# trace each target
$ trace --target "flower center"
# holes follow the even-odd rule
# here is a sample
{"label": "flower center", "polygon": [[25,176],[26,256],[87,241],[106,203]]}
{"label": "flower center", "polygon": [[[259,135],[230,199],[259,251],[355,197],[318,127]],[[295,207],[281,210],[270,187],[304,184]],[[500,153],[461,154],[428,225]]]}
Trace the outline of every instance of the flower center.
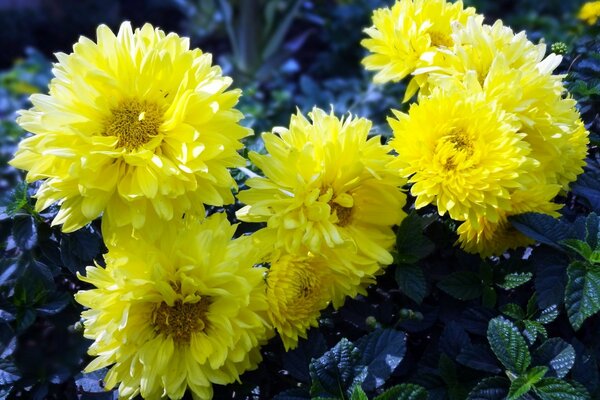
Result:
{"label": "flower center", "polygon": [[441,150],[445,155],[445,159],[442,163],[444,170],[448,171],[456,169],[457,166],[464,162],[472,156],[474,152],[474,147],[473,142],[469,136],[464,130],[457,128],[453,128],[449,134],[442,140],[441,146]]}
{"label": "flower center", "polygon": [[172,337],[175,342],[186,343],[190,341],[192,333],[205,331],[207,325],[206,316],[209,306],[211,302],[210,297],[202,297],[197,303],[184,303],[180,301],[176,301],[172,307],[163,302],[155,309],[153,319],[155,329],[159,332]]}
{"label": "flower center", "polygon": [[446,34],[436,31],[429,31],[428,33],[430,37],[430,42],[432,47],[450,47],[454,44],[450,36]]}
{"label": "flower center", "polygon": [[297,299],[302,298],[306,299],[306,298],[310,297],[313,291],[315,284],[316,277],[308,271],[306,270],[301,273],[297,273],[296,276],[297,280],[295,289],[295,296]]}
{"label": "flower center", "polygon": [[344,207],[337,203],[330,201],[329,204],[333,214],[334,212],[338,219],[337,226],[344,227],[350,223],[352,211],[352,207]]}
{"label": "flower center", "polygon": [[134,150],[145,144],[153,137],[159,133],[159,128],[162,123],[162,114],[160,108],[157,104],[150,102],[132,99],[123,101],[115,108],[111,110],[111,114],[105,126],[105,135],[118,137],[118,147],[124,147],[128,150]]}

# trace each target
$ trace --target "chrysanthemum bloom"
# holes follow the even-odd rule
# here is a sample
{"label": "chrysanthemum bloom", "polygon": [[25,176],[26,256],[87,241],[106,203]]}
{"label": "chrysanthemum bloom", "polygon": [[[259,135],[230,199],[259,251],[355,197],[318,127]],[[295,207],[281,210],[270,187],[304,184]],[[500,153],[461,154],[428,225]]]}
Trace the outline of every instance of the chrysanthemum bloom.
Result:
{"label": "chrysanthemum bloom", "polygon": [[258,347],[267,335],[267,303],[265,294],[264,269],[253,267],[256,252],[249,237],[231,240],[236,226],[231,226],[222,213],[208,218],[201,224],[193,219],[169,223],[160,241],[148,242],[125,236],[115,245],[108,244],[108,252],[105,257],[107,267],[88,267],[82,280],[93,284],[97,288],[79,292],[76,296],[77,301],[90,309],[82,313],[86,337],[95,340],[88,352],[97,357],[86,367],[87,372],[110,366],[105,382],[108,390],[118,385],[120,397],[131,399],[140,393],[145,399],[181,398],[188,387],[196,399],[212,398],[212,384],[225,384],[238,380],[241,373],[256,366],[261,358]]}
{"label": "chrysanthemum bloom", "polygon": [[508,222],[508,217],[528,212],[533,212],[547,214],[557,218],[561,215],[556,211],[562,206],[552,202],[558,189],[558,185],[539,185],[527,190],[521,190],[512,194],[511,199],[512,210],[508,212],[502,212],[497,222],[492,222],[484,218],[464,221],[458,228],[457,232],[459,236],[458,242],[465,251],[472,253],[477,253],[483,257],[494,255],[500,255],[509,249],[532,245],[535,241],[521,233]]}
{"label": "chrysanthemum bloom", "polygon": [[587,150],[588,137],[573,99],[565,96],[566,91],[562,82],[564,75],[553,75],[553,71],[561,63],[561,57],[554,54],[545,57],[546,45],[535,45],[528,40],[524,32],[516,34],[498,20],[493,26],[481,25],[471,17],[465,26],[455,26],[453,35],[455,46],[448,54],[446,65],[434,71],[430,69],[418,70],[414,74],[425,74],[429,87],[439,87],[446,91],[456,90],[457,86],[469,91],[483,91],[488,99],[497,103],[499,108],[514,115],[521,124],[520,131],[526,134],[524,139],[531,147],[530,157],[538,161],[538,167],[531,171],[540,181],[558,185],[564,190],[582,173]]}
{"label": "chrysanthemum bloom", "polygon": [[[399,0],[390,8],[383,8],[375,10],[372,17],[373,26],[364,30],[369,37],[360,43],[372,53],[363,60],[366,69],[378,71],[374,78],[375,83],[397,82],[413,72],[417,67],[422,65],[423,57],[431,59],[439,49],[453,47],[452,28],[453,21],[464,25],[468,17],[475,14],[474,8],[464,9],[461,0],[451,4],[445,0]],[[407,97],[411,97],[418,86],[413,83],[407,93]]]}
{"label": "chrysanthemum bloom", "polygon": [[139,229],[152,218],[153,226],[159,226],[155,219],[167,221],[181,217],[183,213],[205,215],[202,203],[217,205],[234,202],[230,189],[236,185],[227,168],[243,165],[245,160],[235,151],[243,147],[239,140],[250,133],[238,124],[243,115],[234,109],[241,92],[237,90],[227,90],[232,80],[221,75],[220,67],[211,66],[211,56],[189,48],[189,40],[172,33],[167,34],[147,24],[133,32],[129,22],[124,22],[116,37],[107,26],[101,25],[97,31],[97,43],[83,37],[74,45],[72,54],[58,53],[49,95],[32,95],[33,109],[22,111],[17,123],[34,135],[22,141],[11,165],[28,170],[27,181],[44,180],[37,194],[36,210],[40,211],[55,203],[62,205],[52,224],[63,224],[62,231],[69,232],[82,227],[104,212],[104,225],[110,227],[130,225]]}
{"label": "chrysanthemum bloom", "polygon": [[296,348],[299,337],[306,338],[306,333],[309,328],[318,326],[318,319],[322,310],[328,306],[332,299],[331,288],[335,284],[334,271],[328,267],[327,261],[323,257],[292,255],[286,254],[273,261],[270,266],[266,279],[266,293],[269,306],[268,313],[272,324],[281,338],[286,350]]}
{"label": "chrysanthemum bloom", "polygon": [[593,25],[597,22],[600,17],[600,1],[593,1],[591,2],[586,2],[581,8],[578,15],[578,18],[584,21],[589,25]]}
{"label": "chrysanthemum bloom", "polygon": [[405,215],[402,209],[407,198],[400,188],[406,182],[387,168],[387,164],[393,159],[388,146],[382,145],[380,137],[367,138],[372,123],[365,118],[352,118],[340,119],[315,107],[309,115],[311,122],[299,113],[292,116],[289,129],[281,128],[262,135],[268,155],[250,153],[251,161],[264,172],[265,177],[247,179],[247,184],[251,189],[239,192],[238,198],[247,205],[236,214],[243,221],[267,223],[266,234],[271,233],[274,245],[290,253],[295,253],[303,246],[316,255],[321,255],[331,250],[352,248],[356,258],[369,258],[373,262],[387,265],[394,261],[389,251],[396,239],[391,227],[401,222]]}
{"label": "chrysanthemum bloom", "polygon": [[391,144],[398,154],[390,166],[398,169],[401,175],[409,178],[409,182],[414,183],[410,191],[416,198],[415,207],[420,208],[428,204],[435,204],[441,216],[447,212],[453,219],[461,221],[483,217],[493,222],[498,222],[502,210],[507,211],[511,210],[511,192],[524,186],[523,176],[536,163],[529,158],[530,148],[519,129],[519,125],[514,116],[506,113],[480,93],[457,90],[449,92],[435,90],[431,96],[421,98],[420,104],[412,104],[408,114],[394,111],[395,119],[388,120],[394,132],[394,137]]}

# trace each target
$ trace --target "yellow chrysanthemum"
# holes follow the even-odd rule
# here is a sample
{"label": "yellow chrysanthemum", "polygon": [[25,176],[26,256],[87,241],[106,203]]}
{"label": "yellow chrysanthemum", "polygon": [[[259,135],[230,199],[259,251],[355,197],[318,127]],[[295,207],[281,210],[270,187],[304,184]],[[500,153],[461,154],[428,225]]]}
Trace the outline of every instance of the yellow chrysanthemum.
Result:
{"label": "yellow chrysanthemum", "polygon": [[581,8],[578,15],[578,19],[585,21],[588,25],[593,25],[597,22],[600,17],[600,1],[593,1],[591,2],[586,2]]}
{"label": "yellow chrysanthemum", "polygon": [[267,176],[248,179],[247,184],[251,189],[239,193],[239,199],[248,205],[236,213],[240,220],[252,222],[267,222],[267,228],[276,238],[274,245],[290,253],[295,253],[304,245],[313,253],[319,255],[342,247],[354,249],[355,257],[362,258],[366,257],[376,263],[389,264],[394,260],[388,250],[393,246],[395,237],[391,227],[399,223],[405,215],[402,209],[405,203],[405,194],[400,190],[405,181],[387,169],[387,164],[394,158],[389,154],[390,148],[381,144],[380,137],[367,138],[371,125],[367,119],[350,117],[342,120],[315,107],[309,115],[312,121],[307,120],[301,113],[292,116],[289,129],[280,128],[262,135],[268,155],[250,153],[251,160]]}
{"label": "yellow chrysanthemum", "polygon": [[85,337],[95,340],[88,352],[96,357],[85,370],[91,371],[110,366],[105,382],[108,390],[118,385],[121,398],[132,398],[140,393],[145,399],[182,398],[188,386],[195,399],[212,398],[212,384],[225,384],[238,380],[241,373],[256,366],[261,359],[259,348],[267,333],[266,311],[267,305],[262,268],[253,268],[256,258],[256,252],[249,237],[231,240],[236,226],[231,226],[223,214],[217,214],[200,223],[193,219],[170,223],[160,241],[136,240],[128,236],[122,237],[116,245],[108,245],[108,252],[105,257],[107,267],[89,267],[83,280],[92,284],[97,288],[77,293],[76,300],[89,309],[83,312]]}
{"label": "yellow chrysanthemum", "polygon": [[221,75],[220,67],[211,66],[211,56],[197,49],[189,50],[189,40],[172,33],[167,34],[147,24],[133,32],[129,22],[124,22],[116,37],[107,26],[101,25],[97,31],[97,43],[83,37],[74,45],[72,54],[58,53],[49,95],[32,95],[34,108],[20,112],[19,124],[34,135],[22,141],[11,165],[28,170],[27,181],[44,180],[37,194],[36,210],[40,211],[57,202],[62,206],[52,224],[63,224],[62,231],[71,232],[83,226],[104,212],[104,227],[131,225],[138,229],[146,223],[159,226],[155,219],[167,221],[180,218],[183,213],[205,214],[202,203],[217,205],[234,202],[230,189],[236,185],[227,168],[243,165],[244,159],[235,151],[243,146],[239,141],[250,132],[238,124],[243,115],[233,108],[241,95],[239,90],[226,91],[233,81]]}
{"label": "yellow chrysanthemum", "polygon": [[452,29],[453,21],[464,25],[468,17],[475,14],[475,10],[471,8],[464,9],[461,0],[451,4],[445,0],[399,0],[390,8],[383,8],[375,10],[372,17],[373,26],[364,30],[369,37],[360,43],[372,53],[363,60],[366,69],[378,71],[374,78],[374,82],[381,83],[392,81],[397,82],[413,72],[417,67],[421,66],[423,57],[431,59],[440,48],[448,48],[453,46]]}
{"label": "yellow chrysanthemum", "polygon": [[483,217],[497,223],[502,212],[511,210],[511,192],[524,186],[524,176],[535,162],[528,157],[530,150],[528,143],[523,140],[524,134],[519,132],[519,125],[513,116],[504,112],[493,102],[488,101],[482,93],[459,90],[448,92],[435,90],[432,95],[411,106],[408,115],[394,110],[395,117],[388,120],[394,132],[394,137],[391,144],[399,155],[390,165],[397,168],[402,176],[410,177],[409,182],[414,183],[410,192],[416,197],[415,207],[420,208],[428,204],[436,205],[441,216],[448,212],[451,218],[461,221]]}
{"label": "yellow chrysanthemum", "polygon": [[540,185],[532,189],[514,192],[511,199],[512,208],[511,212],[503,212],[497,222],[492,222],[484,218],[464,221],[458,228],[459,239],[458,241],[464,250],[471,253],[477,253],[484,257],[501,254],[508,250],[533,244],[534,241],[521,233],[512,226],[508,220],[509,216],[530,212],[545,213],[557,218],[560,214],[556,211],[562,206],[552,202],[558,189],[558,185]]}
{"label": "yellow chrysanthemum", "polygon": [[268,313],[272,324],[280,336],[286,350],[296,348],[299,337],[306,338],[306,331],[311,327],[317,327],[321,310],[325,309],[331,301],[331,287],[334,283],[333,272],[328,267],[327,263],[323,258],[311,256],[284,255],[271,263],[266,279],[266,293],[269,306]]}
{"label": "yellow chrysanthemum", "polygon": [[[560,63],[561,57],[554,54],[545,57],[546,45],[535,45],[528,40],[524,32],[516,34],[498,20],[493,26],[481,25],[471,17],[465,27],[455,27],[454,37],[455,45],[444,68],[424,70],[429,87],[439,87],[446,91],[456,90],[457,86],[466,91],[483,91],[488,99],[497,103],[499,107],[515,116],[521,124],[520,131],[526,134],[525,139],[531,147],[530,157],[538,161],[538,167],[530,172],[543,182],[558,183],[564,191],[583,171],[588,141],[586,132],[573,99],[564,97],[563,75],[553,75],[553,71]],[[416,74],[422,73],[417,69]]]}

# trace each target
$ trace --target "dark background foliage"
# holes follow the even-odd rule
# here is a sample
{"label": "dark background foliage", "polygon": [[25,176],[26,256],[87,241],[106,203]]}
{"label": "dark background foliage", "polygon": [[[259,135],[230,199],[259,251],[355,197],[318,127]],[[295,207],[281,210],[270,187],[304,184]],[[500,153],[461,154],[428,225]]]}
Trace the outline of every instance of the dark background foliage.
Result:
{"label": "dark background foliage", "polygon": [[[600,46],[597,27],[588,27],[574,17],[582,2],[553,0],[467,1],[485,15],[488,24],[499,17],[516,30],[526,29],[533,42],[544,41],[566,54],[561,67],[572,95],[577,99],[592,140],[587,170],[561,199],[565,205],[561,221],[537,215],[523,215],[513,220],[514,227],[536,239],[541,244],[486,260],[457,250],[454,222],[438,217],[432,209],[413,211],[397,230],[396,260],[365,297],[349,300],[341,310],[325,310],[318,329],[313,329],[297,350],[286,353],[278,339],[264,347],[264,361],[258,370],[244,374],[242,383],[216,388],[214,398],[283,399],[474,399],[600,399],[599,367],[600,251],[600,164],[597,148],[600,131]],[[23,174],[6,165],[24,132],[14,123],[16,110],[29,107],[28,95],[47,91],[53,51],[69,52],[79,35],[93,36],[97,24],[105,23],[115,30],[124,18],[138,25],[147,22],[191,37],[193,45],[208,51],[245,92],[240,107],[247,116],[245,123],[259,133],[277,125],[286,125],[296,106],[305,112],[315,105],[372,118],[376,134],[390,135],[385,119],[391,108],[400,108],[404,85],[376,86],[359,64],[365,52],[359,45],[373,9],[392,3],[385,0],[101,0],[0,0],[0,42],[4,44],[0,57],[0,267],[0,399],[112,399],[115,395],[102,389],[103,372],[81,374],[89,358],[85,352],[90,342],[82,337],[81,308],[73,299],[73,293],[85,286],[75,276],[94,262],[101,263],[104,250],[97,221],[81,231],[65,235],[49,224],[57,209],[36,214],[31,197],[37,187],[23,183]],[[257,135],[246,142],[249,148],[260,151],[262,147]],[[256,226],[241,224],[240,232],[254,231]],[[244,174],[233,171],[243,188]],[[232,218],[237,205],[226,210]]]}

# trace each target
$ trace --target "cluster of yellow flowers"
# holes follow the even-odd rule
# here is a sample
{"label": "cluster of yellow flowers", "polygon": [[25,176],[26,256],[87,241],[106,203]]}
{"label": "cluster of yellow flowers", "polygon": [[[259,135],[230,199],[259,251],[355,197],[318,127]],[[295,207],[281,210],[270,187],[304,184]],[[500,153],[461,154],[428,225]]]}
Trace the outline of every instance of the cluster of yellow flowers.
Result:
{"label": "cluster of yellow flowers", "polygon": [[116,35],[106,25],[98,28],[96,42],[82,37],[69,54],[58,54],[49,95],[33,95],[33,109],[21,111],[18,123],[33,134],[22,141],[11,164],[27,171],[28,182],[42,180],[36,195],[38,212],[56,203],[61,207],[52,223],[71,233],[102,215],[102,232],[108,251],[104,256],[105,266],[90,266],[80,279],[96,287],[77,293],[76,300],[87,308],[83,313],[85,336],[94,340],[88,352],[97,357],[86,367],[87,372],[107,367],[106,388],[118,387],[121,398],[182,398],[188,387],[195,398],[212,398],[212,384],[225,384],[238,380],[241,373],[257,366],[261,359],[260,346],[278,332],[286,349],[294,348],[328,305],[341,306],[345,298],[362,293],[384,266],[394,262],[390,251],[396,239],[392,227],[403,219],[406,197],[401,188],[407,181],[387,168],[393,158],[390,146],[382,145],[380,136],[369,138],[370,121],[350,116],[340,119],[315,107],[308,121],[300,112],[292,117],[289,129],[280,128],[262,135],[268,154],[250,153],[251,160],[266,176],[247,179],[248,189],[238,195],[247,205],[236,214],[243,221],[266,222],[266,227],[249,236],[233,239],[236,229],[222,213],[205,218],[205,205],[219,206],[235,202],[231,190],[237,188],[228,168],[244,166],[246,161],[238,154],[241,139],[252,132],[238,124],[243,115],[234,108],[242,92],[230,89],[231,79],[222,75],[219,67],[211,65],[211,56],[189,48],[189,40],[146,25],[134,31],[126,21]]}
{"label": "cluster of yellow flowers", "polygon": [[266,133],[262,135],[268,155],[250,153],[250,159],[266,176],[246,180],[250,189],[239,193],[238,198],[248,205],[237,212],[237,219],[252,222],[266,222],[266,227],[256,232],[254,238],[259,248],[263,248],[263,260],[271,265],[266,280],[271,320],[281,337],[286,349],[295,347],[299,336],[304,337],[307,328],[316,325],[321,310],[331,302],[336,307],[342,305],[345,297],[363,293],[365,288],[381,270],[381,265],[392,264],[393,258],[389,251],[395,243],[394,225],[399,224],[405,215],[402,209],[407,199],[401,188],[406,181],[387,167],[393,159],[388,146],[382,145],[380,136],[368,138],[371,122],[363,118],[338,119],[332,114],[316,108],[309,115],[310,121],[299,113],[292,116],[289,128],[276,128],[273,133]]}
{"label": "cluster of yellow flowers", "polygon": [[588,144],[588,134],[581,120],[574,100],[566,95],[561,75],[552,74],[562,59],[553,53],[545,57],[546,45],[530,43],[523,32],[516,34],[499,21],[487,26],[473,8],[464,8],[462,2],[449,3],[444,0],[399,0],[392,7],[376,10],[373,15],[373,26],[365,30],[369,37],[361,43],[372,53],[362,61],[367,69],[377,71],[374,80],[381,83],[400,80],[411,74],[405,101],[418,92],[418,102],[411,105],[407,114],[394,110],[394,118],[387,119],[395,135],[390,144],[398,155],[390,165],[412,184],[411,192],[416,198],[416,209],[433,203],[441,216],[446,214],[462,224],[458,227],[459,242],[465,250],[485,256],[502,253],[508,249],[529,244],[530,240],[511,227],[507,217],[526,212],[538,212],[556,216],[560,206],[552,200],[582,173]]}
{"label": "cluster of yellow flowers", "polygon": [[364,44],[372,53],[363,61],[368,70],[376,70],[375,82],[398,81],[411,74],[405,100],[418,93],[418,103],[388,119],[395,137],[386,145],[380,136],[370,137],[371,121],[350,115],[340,118],[315,107],[306,117],[297,111],[287,126],[262,135],[267,154],[249,153],[250,160],[265,176],[252,176],[237,197],[246,205],[235,214],[239,220],[265,224],[256,233],[233,239],[236,229],[222,213],[206,218],[205,205],[233,204],[236,184],[228,169],[246,166],[238,151],[250,130],[238,124],[243,116],[235,107],[242,91],[229,89],[232,81],[213,65],[210,55],[189,47],[189,40],[146,25],[135,31],[124,22],[116,36],[106,25],[97,29],[97,42],[82,37],[69,54],[58,53],[49,95],[32,95],[33,108],[21,112],[18,123],[33,135],[23,140],[10,164],[28,171],[27,181],[43,180],[36,194],[38,212],[58,203],[61,207],[52,223],[71,233],[101,216],[106,266],[90,266],[80,278],[96,288],[79,292],[75,299],[88,308],[83,314],[86,337],[93,339],[89,354],[96,356],[86,371],[109,367],[105,387],[118,387],[121,398],[182,398],[188,387],[195,398],[212,398],[212,384],[229,384],[261,361],[260,346],[278,333],[286,349],[294,348],[327,306],[341,307],[346,297],[359,295],[393,259],[394,227],[403,221],[406,196],[402,188],[410,183],[417,209],[433,203],[440,213],[462,223],[458,229],[462,248],[488,256],[530,242],[510,228],[508,216],[531,211],[557,215],[558,204],[552,202],[582,171],[588,140],[573,99],[566,97],[561,75],[552,75],[560,59],[498,22],[490,26],[471,8],[441,0],[399,0],[390,8],[376,10]]}

